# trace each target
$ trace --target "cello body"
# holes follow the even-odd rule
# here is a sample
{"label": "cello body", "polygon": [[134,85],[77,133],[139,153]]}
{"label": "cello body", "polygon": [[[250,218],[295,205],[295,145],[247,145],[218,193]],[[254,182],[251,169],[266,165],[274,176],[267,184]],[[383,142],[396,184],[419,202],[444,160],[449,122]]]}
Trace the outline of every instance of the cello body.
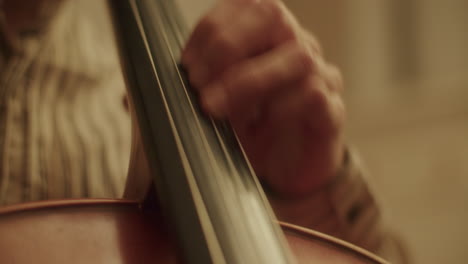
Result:
{"label": "cello body", "polygon": [[[145,211],[139,202],[127,200],[81,199],[83,200],[68,200],[36,202],[4,207],[0,209],[0,263],[11,264],[28,264],[32,263],[43,264],[60,264],[64,263],[77,264],[126,263],[131,264],[140,263],[180,264],[185,263],[171,235],[171,227],[165,223],[158,210]],[[343,241],[315,232],[286,224],[280,223],[286,238],[298,264],[314,263],[327,264],[369,264],[386,263],[385,261],[364,250],[351,245]]]}

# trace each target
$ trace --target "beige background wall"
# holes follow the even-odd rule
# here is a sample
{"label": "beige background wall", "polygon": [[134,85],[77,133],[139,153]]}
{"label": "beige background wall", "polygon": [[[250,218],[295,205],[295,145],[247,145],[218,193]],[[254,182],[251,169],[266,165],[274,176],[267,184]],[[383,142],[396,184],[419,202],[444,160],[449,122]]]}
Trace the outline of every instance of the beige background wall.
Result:
{"label": "beige background wall", "polygon": [[[405,236],[414,258],[414,263],[426,264],[439,263],[466,263],[468,256],[468,174],[468,0],[392,0],[382,1],[360,0],[350,1],[284,0],[303,24],[317,34],[323,44],[328,58],[342,67],[347,85],[345,96],[349,113],[347,132],[349,142],[357,146],[366,162],[379,194],[388,220],[394,228]],[[183,6],[189,21],[193,22],[215,0],[179,0]]]}

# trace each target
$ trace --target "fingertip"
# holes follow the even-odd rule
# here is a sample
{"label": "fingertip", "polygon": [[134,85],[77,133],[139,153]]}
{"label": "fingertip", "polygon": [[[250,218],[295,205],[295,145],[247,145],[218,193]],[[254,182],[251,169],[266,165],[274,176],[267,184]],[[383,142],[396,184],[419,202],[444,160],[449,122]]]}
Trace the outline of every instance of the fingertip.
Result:
{"label": "fingertip", "polygon": [[228,100],[227,95],[221,86],[217,85],[212,85],[203,92],[201,100],[203,110],[207,113],[213,117],[218,119],[225,118],[227,115],[228,106],[227,108]]}
{"label": "fingertip", "polygon": [[202,64],[199,64],[194,67],[187,66],[189,67],[186,69],[188,73],[189,80],[192,87],[197,90],[205,90],[205,89],[207,85],[210,81],[212,74],[209,68]]}
{"label": "fingertip", "polygon": [[189,63],[190,65],[191,57],[190,50],[188,46],[185,46],[181,53],[181,63],[184,67],[188,67]]}

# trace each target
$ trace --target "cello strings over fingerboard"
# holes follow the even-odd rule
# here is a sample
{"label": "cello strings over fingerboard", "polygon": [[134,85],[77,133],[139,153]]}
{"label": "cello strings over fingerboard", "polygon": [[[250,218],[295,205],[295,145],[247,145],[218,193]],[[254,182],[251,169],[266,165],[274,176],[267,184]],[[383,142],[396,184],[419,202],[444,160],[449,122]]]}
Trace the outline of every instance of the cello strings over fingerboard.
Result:
{"label": "cello strings over fingerboard", "polygon": [[198,105],[196,96],[189,87],[184,73],[177,64],[185,34],[181,21],[173,2],[164,0],[130,0],[110,2],[113,7],[118,28],[125,63],[124,67],[131,99],[134,105],[145,149],[155,176],[156,187],[162,203],[175,228],[186,263],[290,263],[291,259],[285,242],[258,182],[233,131],[227,123],[215,121],[203,114]]}

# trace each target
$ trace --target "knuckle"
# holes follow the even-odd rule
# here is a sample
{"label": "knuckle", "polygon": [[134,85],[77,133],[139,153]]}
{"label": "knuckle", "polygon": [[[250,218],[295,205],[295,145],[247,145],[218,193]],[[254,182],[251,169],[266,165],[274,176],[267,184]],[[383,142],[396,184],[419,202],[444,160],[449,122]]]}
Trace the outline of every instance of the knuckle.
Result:
{"label": "knuckle", "polygon": [[317,39],[317,38],[307,31],[305,30],[301,30],[303,31],[302,35],[303,34],[305,41],[309,44],[311,48],[316,54],[321,55],[323,54],[323,49],[320,43]]}
{"label": "knuckle", "polygon": [[213,50],[220,54],[227,54],[230,56],[235,55],[237,52],[237,47],[229,35],[222,31],[218,31],[214,34],[212,44],[212,50]]}
{"label": "knuckle", "polygon": [[206,35],[210,35],[217,31],[218,27],[218,24],[212,16],[207,15],[201,19],[197,26],[198,31],[201,32]]}
{"label": "knuckle", "polygon": [[339,69],[339,68],[333,65],[328,65],[328,73],[329,71],[328,78],[332,89],[335,90],[342,91],[344,87],[344,84],[342,72]]}
{"label": "knuckle", "polygon": [[306,79],[305,96],[304,94],[305,99],[309,106],[315,109],[324,109],[327,105],[328,102],[327,97],[326,90],[321,87],[324,83],[316,78],[311,78],[313,77]]}
{"label": "knuckle", "polygon": [[271,22],[272,27],[274,27],[279,32],[283,39],[290,40],[298,40],[299,38],[297,23],[280,1],[265,1],[265,6],[264,8],[267,15]]}
{"label": "knuckle", "polygon": [[285,22],[279,21],[278,22],[278,28],[280,28],[282,34],[285,39],[288,40],[299,41],[300,39],[294,27]]}
{"label": "knuckle", "polygon": [[308,48],[303,46],[298,43],[294,44],[293,52],[294,60],[296,64],[300,70],[306,73],[309,73],[313,71],[316,67],[316,61]]}
{"label": "knuckle", "polygon": [[337,87],[341,92],[345,87],[344,82],[344,78],[342,72],[339,70],[337,70],[336,81]]}
{"label": "knuckle", "polygon": [[282,5],[280,1],[274,0],[265,0],[256,5],[256,12],[266,20],[276,27],[285,28],[290,28],[290,23],[287,16],[285,9]]}
{"label": "knuckle", "polygon": [[[234,68],[227,73],[225,80],[226,87],[229,87],[229,89],[237,91],[246,90],[256,89],[261,86],[262,80],[259,75],[254,72],[256,71],[250,70],[245,70],[238,68]],[[247,92],[249,91],[244,91]]]}
{"label": "knuckle", "polygon": [[346,116],[344,103],[341,97],[338,93],[330,92],[326,87],[325,80],[323,80],[319,77],[315,76],[316,77],[310,77],[306,82],[306,86],[304,91],[305,105],[313,115],[313,119],[316,124],[320,124],[320,129],[325,133],[329,135],[333,135],[341,130],[341,128],[345,120]]}
{"label": "knuckle", "polygon": [[343,75],[342,74],[339,68],[332,64],[325,62],[324,61],[320,68],[318,74],[320,74],[321,78],[323,78],[323,82],[326,84],[326,88],[331,91],[335,92],[339,92],[343,91],[344,87]]}
{"label": "knuckle", "polygon": [[311,46],[315,53],[319,54],[320,55],[324,54],[323,48],[322,47],[319,41],[314,37],[310,37],[309,42]]}
{"label": "knuckle", "polygon": [[281,21],[285,21],[285,17],[284,10],[281,5],[279,1],[271,0],[273,1],[263,1],[261,6],[264,13],[271,19],[276,21],[280,20]]}

